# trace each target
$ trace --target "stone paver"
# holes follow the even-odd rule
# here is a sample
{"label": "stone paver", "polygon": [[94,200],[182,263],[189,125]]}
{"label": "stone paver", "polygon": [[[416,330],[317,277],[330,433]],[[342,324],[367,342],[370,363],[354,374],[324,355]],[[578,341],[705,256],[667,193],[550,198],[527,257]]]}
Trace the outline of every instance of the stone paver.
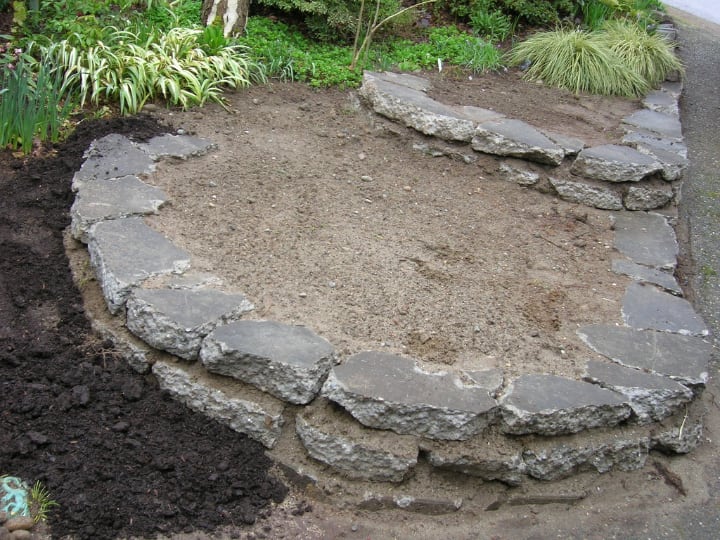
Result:
{"label": "stone paver", "polygon": [[683,292],[673,274],[667,271],[663,271],[638,264],[626,259],[614,259],[612,262],[612,269],[615,273],[627,275],[637,281],[649,283],[656,285],[677,296],[683,296]]}
{"label": "stone paver", "polygon": [[124,176],[148,174],[155,170],[155,161],[134,143],[122,135],[110,134],[93,142],[86,153],[86,159],[78,172],[73,176],[72,189],[76,191],[85,183],[92,180],[115,178]]}
{"label": "stone paver", "polygon": [[626,146],[608,144],[584,149],[579,154],[573,164],[571,170],[575,174],[598,180],[609,182],[638,182],[650,175],[662,170],[662,165],[654,158]]}
{"label": "stone paver", "polygon": [[484,388],[463,385],[456,376],[448,374],[432,374],[420,370],[413,360],[385,353],[373,352],[363,352],[350,357],[342,364],[333,368],[323,388],[323,395],[342,406],[359,421],[368,427],[391,430],[401,434],[411,434],[436,439],[465,440],[481,432],[494,419],[496,403]]}
{"label": "stone paver", "polygon": [[328,342],[305,327],[288,325],[272,321],[237,321],[216,328],[203,341],[200,352],[200,358],[204,366],[211,372],[235,378],[248,383],[281,399],[297,404],[308,404],[318,393],[327,374],[335,360],[333,348]]}
{"label": "stone paver", "polygon": [[116,314],[121,310],[130,291],[152,276],[182,272],[190,266],[190,256],[159,233],[151,229],[139,218],[126,218],[100,222],[92,226],[88,233],[88,250],[110,312]]}
{"label": "stone paver", "polygon": [[678,98],[670,92],[661,89],[659,90],[653,90],[644,97],[642,101],[644,107],[650,110],[666,114],[675,116],[679,115]]}
{"label": "stone paver", "polygon": [[682,140],[682,128],[679,117],[675,115],[663,113],[647,109],[642,109],[630,115],[623,120],[624,123],[633,127],[653,133],[655,133],[667,139]]}
{"label": "stone paver", "polygon": [[708,330],[705,324],[688,301],[660,290],[653,286],[635,282],[629,285],[623,299],[622,311],[623,317],[627,325],[637,329],[650,329],[671,332],[688,335],[696,335],[701,336],[708,335]]}
{"label": "stone paver", "polygon": [[149,185],[132,175],[115,178],[91,180],[82,184],[77,192],[75,200],[71,208],[71,232],[74,238],[87,243],[87,233],[91,226],[100,221],[157,213],[160,207],[168,201],[167,195],[160,189]]}
{"label": "stone paver", "polygon": [[533,433],[549,436],[574,433],[590,428],[613,426],[626,419],[630,415],[631,410],[626,400],[620,394],[600,388],[592,384],[556,376],[542,374],[540,375],[522,375],[511,384],[501,401],[502,417],[501,430],[505,433],[517,435]]}
{"label": "stone paver", "polygon": [[359,92],[371,105],[376,113],[401,122],[407,126],[427,135],[436,136],[447,140],[470,141],[478,123],[504,116],[494,111],[475,107],[456,107],[443,104],[428,97],[420,87],[424,87],[417,77],[394,74],[366,72]]}
{"label": "stone paver", "polygon": [[615,233],[614,247],[636,263],[660,269],[674,269],[677,263],[678,246],[674,230],[668,223],[666,218],[658,214],[638,212],[613,213]]}
{"label": "stone paver", "polygon": [[611,325],[598,324],[581,327],[577,333],[591,349],[622,365],[670,377],[685,384],[696,385],[704,384],[708,381],[709,363],[713,349],[711,344],[701,338],[648,330],[641,330]]}
{"label": "stone paver", "polygon": [[147,153],[154,161],[163,158],[168,158],[186,159],[206,154],[210,151],[217,148],[216,144],[206,139],[185,135],[164,134],[153,138],[146,143],[140,144],[137,146]]}
{"label": "stone paver", "polygon": [[588,361],[584,377],[586,381],[594,383],[624,395],[628,400],[638,423],[643,424],[661,420],[677,412],[680,407],[690,402],[694,396],[692,390],[673,380],[663,376],[643,372],[637,369],[628,368],[612,362]]}
{"label": "stone paver", "polygon": [[514,157],[551,165],[559,165],[564,160],[565,152],[562,147],[555,143],[534,127],[522,121],[513,119],[500,119],[481,123],[477,127],[471,141],[471,145],[473,149],[480,152],[502,156]]}
{"label": "stone paver", "polygon": [[683,158],[687,158],[687,147],[683,142],[675,140],[671,140],[663,138],[658,134],[643,131],[631,130],[622,138],[622,143],[630,145],[635,147],[639,146],[643,146],[647,148],[655,148],[673,153]]}
{"label": "stone paver", "polygon": [[238,319],[254,307],[244,296],[211,289],[190,290],[184,289],[135,289],[128,299],[126,305],[127,328],[134,334],[157,349],[163,350],[187,360],[196,360],[202,341],[217,325]]}

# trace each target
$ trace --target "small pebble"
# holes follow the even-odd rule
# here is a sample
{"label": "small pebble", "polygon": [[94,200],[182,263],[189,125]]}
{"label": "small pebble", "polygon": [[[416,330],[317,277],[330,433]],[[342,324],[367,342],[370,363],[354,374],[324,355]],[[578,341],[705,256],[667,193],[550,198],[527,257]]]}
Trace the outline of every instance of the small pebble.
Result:
{"label": "small pebble", "polygon": [[305,298],[307,297],[307,293],[304,292],[300,292],[298,297]]}
{"label": "small pebble", "polygon": [[370,182],[374,179],[372,177],[367,175],[362,175],[360,179],[365,182]]}
{"label": "small pebble", "polygon": [[24,516],[15,516],[17,517],[12,517],[5,522],[4,526],[7,530],[11,532],[19,530],[29,530],[33,528],[34,524],[33,518]]}
{"label": "small pebble", "polygon": [[353,532],[357,532],[358,530],[358,525],[356,524],[352,524],[351,529]]}
{"label": "small pebble", "polygon": [[407,185],[403,187],[403,191],[404,190],[408,192],[412,190],[411,186]]}
{"label": "small pebble", "polygon": [[33,535],[29,530],[17,530],[11,533],[10,532],[9,540],[30,540]]}

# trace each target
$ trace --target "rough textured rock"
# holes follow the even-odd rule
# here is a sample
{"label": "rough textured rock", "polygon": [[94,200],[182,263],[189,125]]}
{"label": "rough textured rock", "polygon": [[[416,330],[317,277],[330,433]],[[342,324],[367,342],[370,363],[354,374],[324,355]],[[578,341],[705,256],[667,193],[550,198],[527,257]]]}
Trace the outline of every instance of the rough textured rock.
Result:
{"label": "rough textured rock", "polygon": [[663,431],[652,436],[651,441],[652,448],[661,452],[669,454],[686,454],[692,451],[702,443],[703,437],[703,424],[699,422],[682,425],[682,429],[678,427]]}
{"label": "rough textured rock", "polygon": [[550,481],[559,479],[569,476],[579,469],[591,467],[601,473],[605,473],[615,468],[626,471],[642,468],[646,461],[649,450],[649,438],[642,437],[638,439],[629,438],[606,442],[596,441],[585,445],[571,443],[539,449],[529,449],[522,453],[528,475],[540,480]]}
{"label": "rough textured rock", "polygon": [[682,158],[687,158],[687,147],[683,142],[676,140],[670,140],[663,138],[658,134],[643,131],[631,130],[626,133],[621,142],[628,145],[635,147],[642,145],[648,148],[655,148],[671,152],[676,154]]}
{"label": "rough textured rock", "polygon": [[665,292],[651,285],[634,282],[627,287],[623,300],[622,311],[623,319],[627,325],[640,330],[650,329],[689,335],[706,336],[709,332],[705,324],[688,301]]}
{"label": "rough textured rock", "polygon": [[202,341],[217,325],[239,319],[245,313],[253,309],[253,305],[242,295],[226,293],[222,291],[210,289],[191,290],[175,289],[136,289],[127,300],[127,326],[130,331],[155,348],[166,351],[187,360],[196,360]]}
{"label": "rough textured rock", "polygon": [[577,138],[568,136],[562,134],[551,132],[546,130],[542,130],[542,133],[546,135],[551,141],[562,148],[566,156],[574,156],[576,155],[585,148],[585,143],[581,140]]}
{"label": "rough textured rock", "polygon": [[279,438],[284,420],[282,414],[284,406],[281,402],[239,383],[210,375],[196,365],[192,366],[158,362],[153,365],[152,370],[161,388],[193,410],[212,418],[238,432],[245,434],[269,448],[273,447]]}
{"label": "rough textured rock", "polygon": [[501,119],[485,122],[478,125],[472,138],[471,145],[474,150],[495,155],[514,157],[551,165],[559,165],[563,161],[565,154],[563,149],[534,127],[522,121],[513,119]]}
{"label": "rough textured rock", "polygon": [[640,424],[646,424],[663,419],[673,414],[693,399],[694,395],[690,389],[666,377],[647,373],[608,362],[589,361],[586,366],[584,377],[586,381],[594,383],[624,395],[628,400],[635,416],[635,420]]}
{"label": "rough textured rock", "polygon": [[200,359],[209,371],[241,380],[286,401],[297,404],[308,404],[318,393],[335,359],[333,348],[328,342],[305,327],[287,325],[272,321],[237,321],[218,327],[204,339],[200,352]]}
{"label": "rough textured rock", "polygon": [[364,352],[350,357],[343,364],[333,368],[323,388],[322,394],[342,406],[359,421],[368,427],[391,430],[401,434],[411,434],[434,439],[465,440],[481,432],[493,419],[496,413],[496,403],[483,388],[463,385],[457,377],[447,374],[434,374],[422,372],[412,360],[386,353]]}
{"label": "rough textured rock", "polygon": [[490,396],[496,397],[502,388],[504,381],[504,374],[502,370],[495,368],[490,368],[490,369],[467,371],[462,372],[469,380],[472,385],[478,386],[486,390]]}
{"label": "rough textured rock", "polygon": [[614,247],[634,262],[650,267],[674,270],[677,263],[678,245],[674,231],[665,217],[659,214],[639,212],[612,214],[615,232]]}
{"label": "rough textured rock", "polygon": [[495,438],[488,440],[483,436],[464,443],[461,448],[456,443],[422,442],[422,449],[427,452],[429,464],[440,469],[453,471],[479,478],[486,481],[499,481],[512,486],[520,485],[524,481],[526,471],[525,464],[522,458],[522,446],[506,439]]}
{"label": "rough textured rock", "polygon": [[155,167],[154,160],[134,143],[124,136],[116,134],[110,134],[93,142],[85,154],[86,159],[78,172],[73,176],[72,189],[76,191],[85,183],[92,180],[115,178],[124,176],[148,174],[154,171]]}
{"label": "rough textured rock", "polygon": [[296,431],[307,451],[313,458],[329,465],[342,474],[350,478],[378,481],[400,482],[408,475],[417,463],[419,449],[415,437],[398,435],[390,432],[380,432],[363,427],[348,415],[332,410],[332,406],[324,403],[308,407],[296,417]]}
{"label": "rough textured rock", "polygon": [[440,499],[418,498],[410,496],[385,496],[368,493],[365,497],[357,506],[361,509],[373,511],[396,509],[406,510],[405,511],[427,515],[440,515],[453,513],[461,509],[463,503],[462,499],[454,500]]}
{"label": "rough textured rock", "polygon": [[652,174],[662,170],[662,165],[652,157],[626,146],[614,145],[603,145],[585,149],[581,151],[572,165],[571,170],[574,174],[597,180],[612,182],[637,182]]}
{"label": "rough textured rock", "polygon": [[71,232],[73,237],[85,243],[88,242],[87,234],[90,227],[97,222],[105,220],[157,213],[160,207],[167,202],[167,196],[162,190],[148,185],[133,175],[116,178],[92,180],[84,183],[79,189],[71,209]]}
{"label": "rough textured rock", "polygon": [[672,201],[675,195],[673,188],[662,186],[655,187],[645,186],[631,186],[626,193],[623,202],[626,209],[636,211],[643,211],[652,210],[664,207]]}
{"label": "rough textured rock", "polygon": [[590,348],[599,353],[622,365],[666,376],[685,384],[696,385],[704,385],[708,379],[709,364],[713,350],[712,345],[701,338],[648,330],[640,330],[612,325],[597,324],[585,326],[579,329],[577,333]]}
{"label": "rough textured rock", "polygon": [[502,115],[490,110],[473,107],[456,107],[443,104],[428,97],[424,92],[428,84],[418,77],[398,74],[365,72],[362,86],[358,93],[369,102],[375,112],[413,128],[422,133],[448,140],[469,141],[472,137],[477,124],[490,119],[501,118]]}
{"label": "rough textured rock", "polygon": [[661,89],[652,91],[643,98],[642,102],[644,107],[650,110],[666,114],[675,116],[679,115],[678,98],[670,92]]}
{"label": "rough textured rock", "polygon": [[573,181],[550,177],[549,181],[560,197],[564,200],[606,210],[621,210],[623,207],[622,197],[620,193],[610,187],[583,181]]}
{"label": "rough textured rock", "polygon": [[501,430],[506,433],[520,435],[524,434],[555,435],[574,433],[587,429],[615,425],[627,418],[631,412],[629,405],[620,394],[603,389],[591,384],[551,375],[523,375],[514,381],[507,390],[501,401],[502,419]]}
{"label": "rough textured rock", "polygon": [[507,160],[500,163],[499,170],[504,178],[509,181],[524,186],[530,186],[536,184],[540,179],[540,173],[531,169],[526,162],[519,160]]}
{"label": "rough textured rock", "polygon": [[650,156],[659,162],[662,166],[661,173],[663,180],[670,182],[676,181],[682,178],[684,172],[688,165],[687,159],[676,152],[655,146],[641,144],[637,144],[636,149],[642,153]]}
{"label": "rough textured rock", "polygon": [[677,296],[683,296],[683,292],[673,274],[667,271],[660,270],[637,264],[626,259],[614,259],[612,262],[612,268],[613,272],[626,275],[637,281],[651,283],[661,287],[665,290]]}
{"label": "rough textured rock", "polygon": [[125,218],[102,222],[93,225],[88,234],[88,250],[110,312],[116,315],[121,309],[132,288],[136,287],[152,276],[182,272],[190,266],[190,256],[184,251],[176,247],[166,238],[146,225],[140,218]]}

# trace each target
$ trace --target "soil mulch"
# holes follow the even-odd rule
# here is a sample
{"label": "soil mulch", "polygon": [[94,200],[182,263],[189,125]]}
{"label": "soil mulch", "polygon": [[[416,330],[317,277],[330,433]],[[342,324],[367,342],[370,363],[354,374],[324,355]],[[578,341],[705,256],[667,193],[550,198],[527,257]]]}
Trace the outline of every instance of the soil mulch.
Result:
{"label": "soil mulch", "polygon": [[92,139],[116,132],[141,141],[168,130],[147,116],[133,118],[83,122],[66,143],[29,158],[16,157],[8,151],[0,152],[0,388],[0,474],[19,476],[31,482],[42,481],[58,504],[48,520],[54,537],[72,536],[79,539],[143,536],[194,530],[213,530],[224,525],[253,523],[271,502],[282,502],[288,489],[267,472],[272,463],[264,454],[261,445],[185,408],[160,391],[152,377],[144,377],[132,371],[109,343],[102,343],[92,335],[77,288],[73,284],[63,245],[63,231],[69,224],[69,208],[72,203],[71,179]]}

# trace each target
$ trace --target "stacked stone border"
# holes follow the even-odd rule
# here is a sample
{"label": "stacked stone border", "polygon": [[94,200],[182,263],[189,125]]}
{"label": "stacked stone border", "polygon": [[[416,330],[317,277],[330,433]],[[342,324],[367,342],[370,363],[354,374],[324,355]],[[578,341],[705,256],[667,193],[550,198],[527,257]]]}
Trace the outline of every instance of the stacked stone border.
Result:
{"label": "stacked stone border", "polygon": [[[615,227],[615,248],[623,256],[613,261],[613,271],[633,278],[624,295],[622,314],[625,326],[594,324],[577,331],[589,348],[607,359],[588,361],[581,381],[541,373],[507,380],[500,370],[440,374],[423,372],[412,359],[370,350],[339,359],[330,343],[307,328],[274,321],[243,320],[242,316],[254,307],[241,293],[223,290],[217,277],[192,271],[191,256],[145,224],[141,216],[158,212],[168,197],[149,183],[158,159],[188,159],[213,150],[213,142],[182,135],[163,135],[141,145],[114,134],[93,142],[72,182],[76,195],[66,247],[78,282],[96,277],[103,294],[99,303],[85,289],[87,310],[97,331],[117,342],[135,371],[153,374],[161,387],[186,405],[264,444],[271,456],[304,482],[323,487],[346,478],[343,490],[354,503],[369,509],[397,507],[412,511],[439,513],[456,511],[463,505],[462,488],[449,486],[445,497],[422,498],[419,477],[451,471],[460,484],[497,482],[514,487],[530,480],[559,480],[579,471],[633,470],[643,466],[650,451],[688,453],[702,441],[702,406],[697,398],[707,382],[712,349],[704,323],[685,299],[673,275],[679,249],[669,217],[656,213],[622,211],[611,214]],[[500,163],[509,176],[528,178],[525,159],[557,167],[570,155],[577,155],[570,169],[599,183],[632,184],[619,199],[629,209],[632,188],[645,180],[650,187],[664,171],[661,161],[626,146],[587,150],[559,135],[546,135],[514,120],[501,119],[477,108],[451,108],[422,97],[425,82],[413,76],[367,74],[361,93],[378,113],[405,108],[404,116],[391,115],[425,133],[469,142],[478,151],[523,159]],[[662,105],[676,111],[678,95],[662,89]],[[577,188],[572,196],[558,188],[561,198],[588,203],[577,193],[590,191]],[[392,107],[378,104],[387,89],[394,91]],[[633,130],[627,137],[647,136]],[[676,146],[682,141],[659,139]],[[87,254],[76,242],[87,244]]]}

